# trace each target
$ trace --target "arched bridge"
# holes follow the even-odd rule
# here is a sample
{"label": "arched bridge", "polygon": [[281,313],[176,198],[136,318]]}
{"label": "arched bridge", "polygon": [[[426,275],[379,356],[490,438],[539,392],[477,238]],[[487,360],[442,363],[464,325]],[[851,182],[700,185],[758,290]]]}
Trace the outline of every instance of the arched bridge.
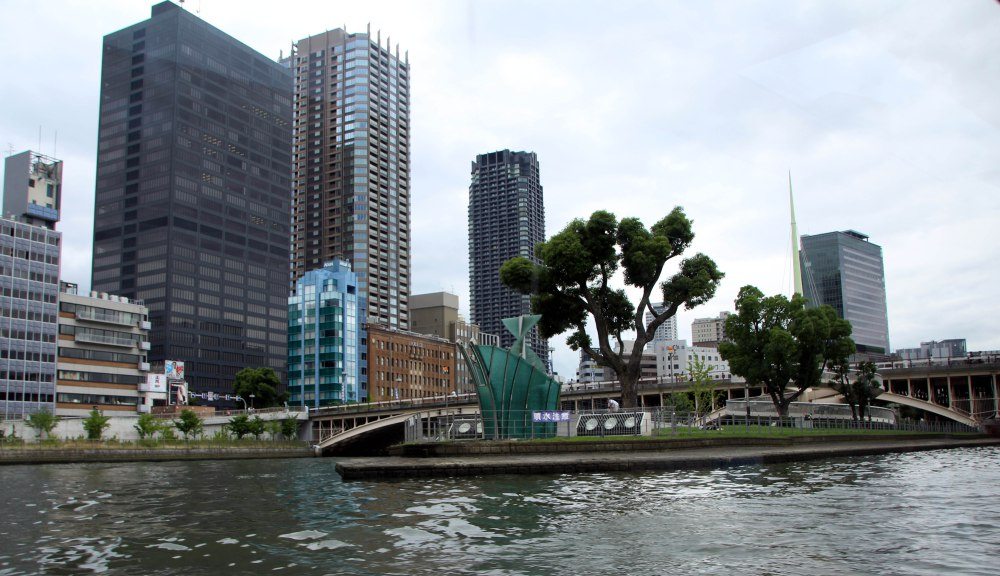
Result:
{"label": "arched bridge", "polygon": [[[985,419],[996,415],[999,407],[997,387],[1000,376],[1000,363],[959,363],[945,365],[929,365],[901,368],[882,367],[880,371],[885,391],[878,400],[917,408],[966,425],[977,426]],[[410,400],[329,407],[309,412],[310,439],[318,453],[330,453],[344,449],[361,440],[390,435],[385,445],[403,441],[407,422],[412,426],[433,426],[433,422],[478,416],[479,410],[475,394],[471,393]],[[606,399],[620,396],[620,388],[617,382],[566,385],[562,391],[562,409],[578,411],[606,406]],[[668,383],[663,380],[648,379],[640,382],[638,399],[641,407],[656,407],[664,405],[668,394],[686,391],[690,383],[682,382]],[[716,389],[724,392],[727,399],[742,399],[748,391],[743,383],[726,380],[718,383]],[[819,389],[812,392],[815,402],[842,402],[833,390]],[[762,394],[759,388],[749,388],[750,398]],[[433,432],[425,429],[423,436],[434,436]]]}
{"label": "arched bridge", "polygon": [[998,401],[998,381],[1000,377],[1000,361],[980,362],[962,358],[927,362],[920,364],[898,364],[879,368],[885,392],[878,399],[924,410],[966,424],[977,425],[986,419],[997,415],[1000,408]]}

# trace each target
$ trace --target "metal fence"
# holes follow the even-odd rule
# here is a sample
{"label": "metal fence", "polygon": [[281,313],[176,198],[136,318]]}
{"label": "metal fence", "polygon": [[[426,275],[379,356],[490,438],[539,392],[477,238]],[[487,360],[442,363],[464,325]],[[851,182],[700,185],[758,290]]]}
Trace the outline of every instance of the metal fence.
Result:
{"label": "metal fence", "polygon": [[524,433],[516,438],[499,436],[484,427],[484,422],[480,414],[444,415],[431,411],[411,416],[404,424],[404,438],[406,442],[484,440],[531,440],[558,437],[587,436],[596,437],[647,436],[665,437],[709,434],[713,431],[735,433],[748,432],[758,435],[785,435],[809,429],[832,431],[866,431],[875,430],[905,432],[948,433],[980,433],[978,428],[955,422],[932,423],[904,420],[889,422],[884,419],[863,420],[857,421],[834,414],[829,417],[811,414],[780,418],[775,415],[752,414],[748,420],[745,415],[725,414],[723,409],[712,415],[676,411],[668,407],[634,411],[622,410],[559,411],[561,418],[557,421],[538,422],[537,413],[525,412],[523,416],[525,422]]}

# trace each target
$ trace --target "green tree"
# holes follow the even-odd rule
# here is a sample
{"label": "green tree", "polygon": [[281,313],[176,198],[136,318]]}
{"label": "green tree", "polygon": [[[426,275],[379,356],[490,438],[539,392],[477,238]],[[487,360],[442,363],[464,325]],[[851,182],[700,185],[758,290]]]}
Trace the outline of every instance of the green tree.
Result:
{"label": "green tree", "polygon": [[266,422],[266,430],[268,434],[270,434],[272,440],[276,440],[281,433],[282,429],[282,422],[279,420],[270,420]]}
{"label": "green tree", "polygon": [[264,433],[266,429],[266,425],[264,421],[258,416],[254,416],[254,418],[250,420],[248,428],[250,433],[253,434],[256,440],[260,440],[260,436]]}
{"label": "green tree", "polygon": [[240,440],[250,432],[249,425],[249,417],[245,414],[240,414],[231,418],[227,426],[232,433]]}
{"label": "green tree", "polygon": [[281,385],[280,379],[272,368],[267,367],[249,368],[241,369],[235,376],[233,385],[235,393],[247,401],[250,407],[268,407],[280,405],[284,400],[284,395],[278,392]]}
{"label": "green tree", "polygon": [[699,417],[711,413],[716,397],[716,383],[712,376],[713,367],[695,355],[688,365],[689,385],[694,401],[694,410]]}
{"label": "green tree", "polygon": [[292,440],[298,435],[299,422],[295,417],[291,416],[281,419],[281,435],[287,440]]}
{"label": "green tree", "polygon": [[867,414],[870,420],[869,406],[874,399],[883,393],[877,372],[877,368],[874,363],[866,361],[859,364],[853,382],[851,378],[849,364],[845,362],[834,366],[834,370],[837,376],[833,384],[834,389],[844,396],[845,401],[850,405],[853,421],[863,420]]}
{"label": "green tree", "polygon": [[672,408],[675,412],[686,413],[694,411],[694,405],[690,395],[684,391],[667,394],[665,407]]}
{"label": "green tree", "polygon": [[83,427],[87,434],[88,440],[100,440],[104,432],[110,425],[110,417],[106,416],[95,407],[83,421]]}
{"label": "green tree", "polygon": [[[660,278],[667,262],[682,255],[694,238],[691,222],[678,206],[648,230],[638,218],[624,218],[619,222],[614,214],[606,211],[595,211],[588,220],[576,219],[547,241],[536,246],[535,255],[542,264],[536,264],[522,256],[506,261],[500,271],[501,280],[507,286],[524,294],[532,294],[532,311],[542,316],[539,325],[540,336],[548,338],[573,329],[566,342],[575,350],[581,349],[596,362],[613,370],[621,384],[623,407],[636,407],[643,349],[658,327],[682,307],[690,309],[711,299],[724,274],[708,256],[697,254],[681,262],[677,273],[661,283]],[[634,305],[624,290],[611,287],[612,276],[621,268],[625,285],[639,290],[638,303]],[[631,354],[624,354],[623,333],[635,329],[635,341]],[[588,318],[592,318],[597,335],[596,344],[586,332]],[[654,298],[667,304],[659,314],[650,306]],[[654,316],[647,326],[644,321],[646,311]]]}
{"label": "green tree", "polygon": [[725,326],[726,341],[719,344],[721,357],[728,361],[731,373],[745,378],[751,386],[760,386],[769,395],[779,415],[787,417],[789,404],[794,401],[807,389],[822,384],[823,366],[844,363],[855,348],[851,335],[851,323],[837,317],[836,312],[829,306],[807,308],[805,299],[799,295],[793,296],[791,300],[781,295],[766,297],[755,286],[744,286],[740,291],[735,302],[736,312],[727,319]]}
{"label": "green tree", "polygon": [[181,411],[179,420],[174,421],[175,426],[184,436],[186,440],[193,436],[197,436],[203,432],[203,420],[192,410],[186,409]]}
{"label": "green tree", "polygon": [[162,425],[160,421],[154,416],[148,413],[144,413],[139,416],[134,427],[141,439],[153,438],[158,431],[161,431]]}
{"label": "green tree", "polygon": [[40,411],[31,414],[26,418],[26,423],[30,428],[34,429],[40,438],[43,434],[47,439],[61,419],[48,410],[44,409]]}

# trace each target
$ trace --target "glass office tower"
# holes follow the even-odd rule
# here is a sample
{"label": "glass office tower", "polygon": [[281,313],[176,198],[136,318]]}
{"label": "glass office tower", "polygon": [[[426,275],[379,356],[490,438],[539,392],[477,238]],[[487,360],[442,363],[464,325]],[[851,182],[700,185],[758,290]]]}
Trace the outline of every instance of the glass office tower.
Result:
{"label": "glass office tower", "polygon": [[812,305],[829,305],[835,309],[840,317],[849,321],[853,329],[852,336],[860,354],[889,354],[888,324],[883,260],[881,247],[870,242],[868,236],[856,231],[848,230],[801,237],[800,263],[802,267],[804,295]]}
{"label": "glass office tower", "polygon": [[151,18],[104,37],[103,50],[94,233],[93,289],[144,301],[152,324],[149,360],[155,366],[167,359],[184,361],[192,390],[227,392],[238,369],[270,366],[283,378],[286,356],[292,118],[292,78],[289,70],[168,1],[153,6]]}
{"label": "glass office tower", "polygon": [[288,382],[289,404],[295,406],[309,406],[314,408],[334,404],[365,402],[368,398],[366,354],[365,299],[359,292],[357,276],[346,261],[335,260],[320,269],[307,272],[298,280],[295,293],[288,300]]}

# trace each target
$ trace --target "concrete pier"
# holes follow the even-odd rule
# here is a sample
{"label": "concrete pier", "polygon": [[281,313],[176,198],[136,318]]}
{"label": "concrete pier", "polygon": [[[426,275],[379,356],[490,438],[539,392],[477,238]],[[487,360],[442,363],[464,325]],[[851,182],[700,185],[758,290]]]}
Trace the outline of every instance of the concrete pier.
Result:
{"label": "concrete pier", "polygon": [[544,474],[645,471],[727,467],[843,457],[967,447],[1000,446],[1000,438],[980,437],[938,437],[913,438],[879,437],[861,440],[853,439],[797,442],[795,438],[778,440],[769,444],[760,443],[749,445],[736,439],[718,439],[712,446],[700,441],[698,445],[655,451],[625,446],[615,450],[580,452],[580,444],[565,444],[570,450],[560,451],[551,449],[558,444],[548,444],[546,452],[415,457],[398,456],[382,457],[344,458],[337,463],[336,469],[345,481],[427,477],[472,476],[506,474]]}

